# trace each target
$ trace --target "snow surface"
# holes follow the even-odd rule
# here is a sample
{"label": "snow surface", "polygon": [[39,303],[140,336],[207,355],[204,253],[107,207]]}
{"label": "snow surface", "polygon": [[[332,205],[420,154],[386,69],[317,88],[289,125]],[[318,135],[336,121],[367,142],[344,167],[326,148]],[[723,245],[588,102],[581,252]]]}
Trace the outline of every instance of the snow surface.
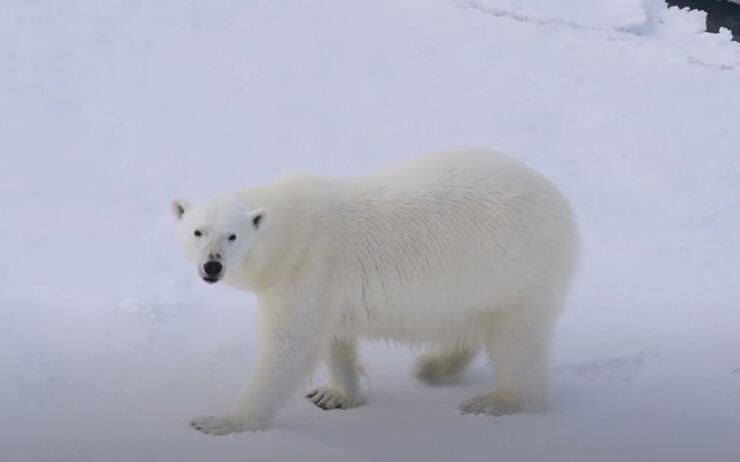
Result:
{"label": "snow surface", "polygon": [[[6,0],[0,3],[0,235],[2,244],[0,314],[0,455],[1,461],[448,461],[672,461],[732,462],[740,460],[740,48],[726,34],[704,34],[702,13],[666,8],[662,1],[638,0],[379,0],[162,2]],[[348,176],[438,149],[464,145],[492,147],[513,153],[557,181],[572,200],[582,227],[586,259],[559,332],[552,365],[552,412],[492,419],[458,414],[458,403],[489,388],[494,376],[480,359],[458,385],[429,388],[412,381],[407,370],[415,351],[381,344],[364,345],[363,354],[371,385],[366,406],[345,412],[322,412],[297,395],[267,432],[225,437],[204,436],[187,427],[190,417],[226,411],[249,374],[254,354],[254,298],[220,286],[206,286],[175,249],[169,203],[176,195],[199,201],[217,192],[263,182],[292,169]]]}

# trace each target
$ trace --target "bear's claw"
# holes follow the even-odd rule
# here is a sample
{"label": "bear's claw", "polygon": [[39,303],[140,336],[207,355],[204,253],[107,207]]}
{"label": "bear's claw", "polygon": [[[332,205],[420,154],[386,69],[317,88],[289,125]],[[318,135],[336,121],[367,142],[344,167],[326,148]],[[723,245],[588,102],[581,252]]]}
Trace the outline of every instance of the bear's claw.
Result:
{"label": "bear's claw", "polygon": [[307,394],[305,397],[318,407],[324,410],[331,410],[336,409],[345,410],[357,406],[359,402],[346,396],[343,392],[327,387],[322,387]]}

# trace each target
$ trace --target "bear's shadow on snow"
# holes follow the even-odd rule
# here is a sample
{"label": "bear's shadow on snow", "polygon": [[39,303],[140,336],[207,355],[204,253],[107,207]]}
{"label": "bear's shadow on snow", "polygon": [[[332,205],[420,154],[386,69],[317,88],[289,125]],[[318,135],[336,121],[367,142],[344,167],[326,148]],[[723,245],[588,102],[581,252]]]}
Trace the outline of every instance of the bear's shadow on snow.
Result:
{"label": "bear's shadow on snow", "polygon": [[[488,442],[493,444],[491,439],[504,438],[512,432],[528,432],[532,429],[556,425],[561,421],[559,415],[585,406],[583,390],[569,383],[553,383],[551,387],[551,409],[543,414],[520,414],[498,417],[462,414],[458,407],[464,400],[491,391],[494,375],[484,364],[469,369],[456,383],[436,386],[417,383],[407,385],[374,383],[371,390],[367,391],[365,404],[354,409],[323,411],[306,400],[304,404],[292,405],[299,412],[277,418],[275,427],[350,454],[362,460],[376,460],[384,458],[390,448],[401,444],[404,450],[414,450],[414,460],[448,460],[449,451],[462,446],[480,447]],[[455,429],[455,444],[450,446],[450,439],[433,437],[449,431]]]}
{"label": "bear's shadow on snow", "polygon": [[610,399],[615,387],[630,386],[640,375],[649,356],[649,352],[641,351],[636,353],[552,366],[550,373],[550,409],[543,414],[522,414],[498,417],[463,415],[459,408],[460,403],[467,399],[490,391],[495,381],[495,374],[480,356],[456,381],[442,385],[423,384],[408,375],[401,380],[392,375],[378,377],[370,382],[370,388],[365,390],[366,404],[354,409],[325,411],[317,408],[307,400],[292,405],[293,412],[278,418],[274,425],[283,431],[299,434],[314,441],[368,460],[374,460],[386,456],[388,445],[402,437],[406,449],[413,449],[416,459],[438,459],[450,451],[449,440],[442,438],[429,438],[453,427],[457,429],[455,447],[462,445],[480,446],[497,438],[504,438],[512,432],[529,432],[533,429],[558,425],[566,415]]}
{"label": "bear's shadow on snow", "polygon": [[[495,382],[495,373],[479,359],[471,368],[455,379],[441,384],[430,384],[422,383],[410,376],[403,379],[408,382],[401,385],[394,383],[379,383],[379,380],[371,381],[368,389],[367,385],[364,391],[365,401],[363,405],[349,410],[323,411],[304,399],[306,405],[300,404],[303,412],[296,418],[280,419],[279,427],[290,427],[296,430],[304,429],[304,425],[314,430],[321,426],[321,419],[325,416],[327,425],[335,425],[338,416],[343,425],[361,424],[364,417],[391,414],[385,418],[393,419],[392,415],[399,413],[414,415],[423,420],[432,415],[442,419],[454,416],[463,417],[458,405],[465,400],[474,396],[490,392]],[[564,367],[552,370],[553,378],[550,388],[550,408],[546,414],[553,414],[578,408],[583,404],[581,397],[582,387],[570,380],[558,380],[558,376],[563,375]],[[590,364],[574,365],[577,369],[588,368]],[[352,424],[346,423],[347,419],[352,420]]]}
{"label": "bear's shadow on snow", "polygon": [[[559,420],[558,415],[570,413],[592,403],[608,399],[613,386],[628,386],[640,375],[646,356],[645,351],[634,354],[555,366],[551,369],[550,404],[548,411],[542,414],[523,414],[502,417],[470,416],[462,415],[458,405],[464,400],[490,391],[495,381],[495,374],[480,358],[463,374],[453,382],[437,385],[422,384],[410,377],[405,378],[413,385],[385,380],[377,380],[365,391],[366,403],[360,407],[344,411],[322,411],[306,400],[300,407],[300,415],[280,418],[277,427],[297,432],[336,446],[337,442],[329,436],[337,431],[343,431],[344,445],[353,451],[367,452],[367,457],[377,456],[377,450],[364,439],[369,432],[381,437],[393,438],[398,432],[407,432],[407,427],[413,425],[418,428],[414,431],[421,434],[434,431],[445,425],[477,425],[489,430],[501,425],[509,425],[515,421],[521,423],[521,419],[538,419],[538,425],[556,424]],[[381,428],[377,427],[378,418],[387,423]]]}

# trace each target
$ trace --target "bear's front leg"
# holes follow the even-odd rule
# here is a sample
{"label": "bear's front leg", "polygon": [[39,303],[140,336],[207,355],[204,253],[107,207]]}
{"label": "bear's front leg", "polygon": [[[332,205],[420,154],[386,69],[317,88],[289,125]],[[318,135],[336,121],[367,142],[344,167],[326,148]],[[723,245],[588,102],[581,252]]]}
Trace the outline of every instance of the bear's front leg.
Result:
{"label": "bear's front leg", "polygon": [[204,433],[215,435],[221,435],[264,429],[277,412],[299,386],[316,364],[319,341],[317,333],[318,314],[307,308],[278,307],[266,306],[260,309],[262,341],[254,372],[232,412],[222,417],[210,417],[196,418],[191,421],[191,426]]}
{"label": "bear's front leg", "polygon": [[335,338],[331,343],[325,359],[329,373],[329,381],[327,385],[312,391],[306,397],[314,404],[323,410],[342,409],[347,409],[358,406],[362,401],[359,395],[358,377],[361,373],[361,369],[357,362],[356,340],[352,338]]}

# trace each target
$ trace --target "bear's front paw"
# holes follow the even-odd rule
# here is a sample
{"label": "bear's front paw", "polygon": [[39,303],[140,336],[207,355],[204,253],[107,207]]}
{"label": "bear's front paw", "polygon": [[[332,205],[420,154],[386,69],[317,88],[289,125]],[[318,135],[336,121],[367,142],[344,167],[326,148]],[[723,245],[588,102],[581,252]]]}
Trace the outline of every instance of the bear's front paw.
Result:
{"label": "bear's front paw", "polygon": [[233,416],[225,416],[221,417],[203,417],[191,419],[190,426],[206,434],[215,435],[225,435],[233,433],[241,433],[247,431],[257,431],[261,430],[265,427],[257,423],[250,423],[246,420],[237,418]]}
{"label": "bear's front paw", "polygon": [[355,407],[360,404],[359,400],[351,398],[341,391],[327,387],[322,387],[313,391],[306,396],[310,401],[318,407],[324,410],[343,409],[347,409]]}

